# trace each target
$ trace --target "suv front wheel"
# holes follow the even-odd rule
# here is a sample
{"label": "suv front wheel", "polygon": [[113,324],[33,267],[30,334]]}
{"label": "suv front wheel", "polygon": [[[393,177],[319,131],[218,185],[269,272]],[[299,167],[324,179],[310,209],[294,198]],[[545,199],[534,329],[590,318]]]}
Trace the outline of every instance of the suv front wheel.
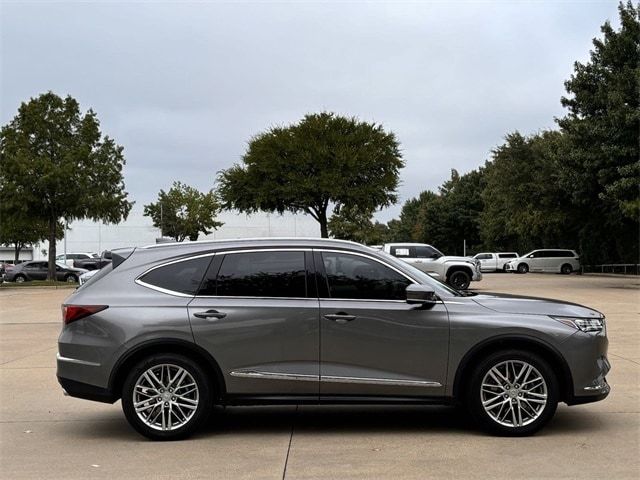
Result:
{"label": "suv front wheel", "polygon": [[557,379],[551,367],[544,359],[530,352],[514,350],[493,353],[483,360],[473,372],[467,398],[468,407],[472,415],[482,428],[492,433],[507,436],[521,436],[533,434],[545,425],[555,413],[559,396],[559,388]]}
{"label": "suv front wheel", "polygon": [[159,354],[147,358],[138,363],[132,370],[125,381],[122,393],[122,403],[124,414],[131,425],[142,435],[155,440],[173,440],[187,437],[203,424],[209,416],[212,398],[210,383],[204,371],[189,358],[175,354]]}
{"label": "suv front wheel", "polygon": [[463,270],[457,270],[449,274],[447,281],[447,283],[453,287],[458,290],[464,290],[468,288],[471,282],[471,275]]}

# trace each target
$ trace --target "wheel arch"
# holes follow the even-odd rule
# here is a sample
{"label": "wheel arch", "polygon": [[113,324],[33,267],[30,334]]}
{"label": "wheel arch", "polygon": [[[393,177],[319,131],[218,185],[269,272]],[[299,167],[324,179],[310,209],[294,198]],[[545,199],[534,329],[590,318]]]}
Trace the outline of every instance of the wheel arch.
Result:
{"label": "wheel arch", "polygon": [[466,353],[458,365],[454,379],[452,393],[453,399],[462,400],[465,394],[465,387],[468,383],[474,368],[481,359],[497,351],[511,349],[519,349],[538,354],[549,363],[557,374],[560,387],[560,400],[564,401],[573,395],[573,382],[571,372],[566,361],[562,355],[555,347],[540,339],[524,335],[503,335],[487,339],[475,346]]}
{"label": "wheel arch", "polygon": [[448,281],[450,277],[454,272],[459,271],[463,271],[469,275],[471,280],[473,277],[473,271],[470,267],[463,265],[451,265],[446,271],[445,277]]}
{"label": "wheel arch", "polygon": [[160,339],[147,341],[137,345],[120,357],[112,370],[109,382],[109,388],[116,400],[120,397],[123,385],[127,375],[131,368],[142,359],[148,356],[161,353],[171,353],[183,355],[207,367],[206,371],[210,373],[210,377],[214,383],[214,400],[221,400],[226,394],[226,386],[222,372],[218,363],[208,352],[201,347],[193,343],[182,340],[174,339],[166,340]]}

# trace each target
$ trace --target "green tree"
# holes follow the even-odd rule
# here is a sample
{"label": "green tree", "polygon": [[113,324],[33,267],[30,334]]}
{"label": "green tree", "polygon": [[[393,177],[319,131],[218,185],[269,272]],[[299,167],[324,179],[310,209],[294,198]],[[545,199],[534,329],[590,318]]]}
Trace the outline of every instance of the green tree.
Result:
{"label": "green tree", "polygon": [[214,192],[203,193],[192,187],[175,181],[168,192],[160,190],[157,201],[144,206],[144,215],[152,218],[154,225],[161,230],[161,234],[170,236],[179,242],[183,241],[187,238],[192,241],[197,240],[200,233],[208,234],[224,224],[215,220],[221,209],[221,206]]}
{"label": "green tree", "polygon": [[533,248],[549,248],[560,246],[574,248],[565,242],[571,242],[572,232],[571,220],[566,211],[568,192],[560,186],[558,176],[563,157],[563,136],[558,132],[549,131],[526,137],[517,132],[507,135],[505,143],[494,150],[492,154],[492,160],[485,165],[485,187],[482,194],[484,208],[480,217],[481,231],[484,247],[492,250],[499,249],[516,250],[522,253]]}
{"label": "green tree", "polygon": [[357,207],[353,206],[343,206],[337,209],[328,222],[328,228],[332,237],[345,240],[349,240],[369,245],[376,245],[386,243],[388,236],[388,227],[380,222],[372,220],[372,212],[368,211],[364,211]]}
{"label": "green tree", "polygon": [[416,242],[420,240],[421,236],[419,219],[421,206],[431,201],[436,195],[431,191],[426,191],[422,192],[417,198],[408,199],[404,204],[398,219],[395,219],[388,222],[389,234],[389,242]]}
{"label": "green tree", "polygon": [[307,213],[320,223],[321,237],[328,237],[328,217],[332,207],[351,206],[369,212],[395,203],[399,172],[404,165],[395,135],[384,131],[382,126],[324,112],[306,115],[299,123],[285,127],[274,127],[252,138],[240,164],[218,173],[219,191],[226,207],[246,212],[265,211],[282,213],[286,211]]}
{"label": "green tree", "polygon": [[[14,263],[17,264],[21,250],[25,247],[47,239],[48,235],[48,226],[47,222],[36,218],[26,216],[18,210],[8,211],[5,207],[8,203],[2,201],[2,195],[0,192],[0,245],[14,246]],[[61,239],[63,235],[62,225],[60,224],[57,239]]]}
{"label": "green tree", "polygon": [[638,135],[640,130],[640,8],[629,2],[619,5],[620,29],[616,31],[607,21],[601,28],[603,38],[595,38],[589,61],[585,63],[576,62],[572,76],[565,84],[568,95],[561,99],[569,114],[557,121],[567,138],[568,148],[562,165],[560,181],[564,188],[571,193],[572,214],[579,226],[577,233],[581,249],[588,261],[637,261],[640,206],[640,176]]}
{"label": "green tree", "polygon": [[123,149],[110,138],[102,135],[96,114],[91,110],[82,115],[78,102],[68,95],[65,99],[49,92],[20,105],[16,117],[0,130],[0,187],[7,202],[7,208],[21,208],[30,219],[38,219],[47,223],[49,248],[49,279],[55,278],[56,239],[59,235],[59,226],[61,219],[68,221],[87,218],[112,223],[118,222],[127,217],[132,204],[128,201],[124,186],[122,172],[125,161],[122,153]]}

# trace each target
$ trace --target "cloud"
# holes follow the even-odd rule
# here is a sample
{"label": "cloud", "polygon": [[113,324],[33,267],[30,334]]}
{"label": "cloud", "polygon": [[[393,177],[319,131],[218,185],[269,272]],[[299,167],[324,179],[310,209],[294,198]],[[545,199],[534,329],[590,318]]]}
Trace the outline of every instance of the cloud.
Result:
{"label": "cloud", "polygon": [[[372,3],[327,3],[209,2],[139,3],[101,2],[3,3],[0,18],[2,49],[1,123],[11,120],[20,102],[47,90],[75,96],[85,109],[94,108],[101,120],[103,130],[124,146],[127,159],[126,184],[132,198],[140,204],[153,200],[159,190],[177,179],[206,190],[212,187],[216,172],[239,160],[250,136],[269,126],[297,121],[306,112],[330,110],[382,123],[400,138],[407,166],[402,175],[401,199],[407,199],[427,188],[436,188],[454,167],[463,172],[481,165],[506,134],[516,129],[528,133],[553,126],[553,117],[563,114],[559,101],[574,61],[587,59],[592,40],[606,18],[616,21],[616,2],[517,2]],[[399,205],[378,215],[385,221],[398,213]]]}

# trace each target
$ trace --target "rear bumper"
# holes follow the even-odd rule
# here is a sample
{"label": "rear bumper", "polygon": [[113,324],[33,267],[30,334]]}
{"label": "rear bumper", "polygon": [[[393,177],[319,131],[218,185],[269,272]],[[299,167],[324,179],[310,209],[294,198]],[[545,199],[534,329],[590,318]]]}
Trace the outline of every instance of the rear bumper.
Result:
{"label": "rear bumper", "polygon": [[113,403],[118,399],[110,390],[58,376],[58,381],[68,396],[106,403]]}

